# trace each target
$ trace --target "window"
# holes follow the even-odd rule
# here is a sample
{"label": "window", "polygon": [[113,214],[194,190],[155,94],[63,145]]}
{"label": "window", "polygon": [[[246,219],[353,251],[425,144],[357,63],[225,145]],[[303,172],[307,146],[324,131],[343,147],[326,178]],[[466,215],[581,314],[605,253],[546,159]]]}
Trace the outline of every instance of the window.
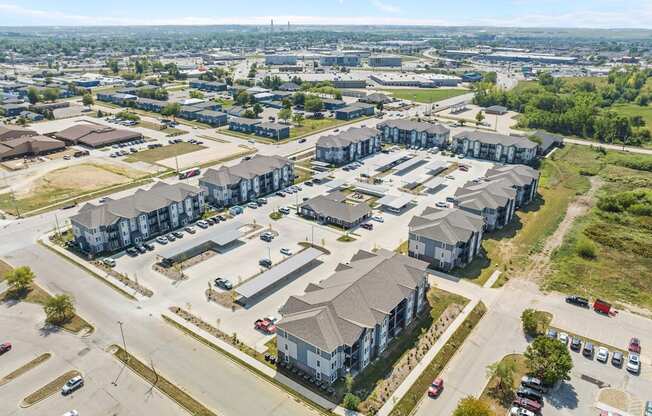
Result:
{"label": "window", "polygon": [[285,344],[284,347],[284,348],[287,352],[288,348],[288,344]]}
{"label": "window", "polygon": [[320,362],[321,361],[317,360],[317,365],[318,369],[320,366]]}

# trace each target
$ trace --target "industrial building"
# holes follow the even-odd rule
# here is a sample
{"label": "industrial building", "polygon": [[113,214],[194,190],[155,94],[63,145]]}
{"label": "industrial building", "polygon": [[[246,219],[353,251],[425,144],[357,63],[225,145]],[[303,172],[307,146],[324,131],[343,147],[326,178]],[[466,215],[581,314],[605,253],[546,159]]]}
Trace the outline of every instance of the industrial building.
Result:
{"label": "industrial building", "polygon": [[370,67],[402,67],[402,57],[395,55],[376,55],[374,56],[369,56],[368,63]]}

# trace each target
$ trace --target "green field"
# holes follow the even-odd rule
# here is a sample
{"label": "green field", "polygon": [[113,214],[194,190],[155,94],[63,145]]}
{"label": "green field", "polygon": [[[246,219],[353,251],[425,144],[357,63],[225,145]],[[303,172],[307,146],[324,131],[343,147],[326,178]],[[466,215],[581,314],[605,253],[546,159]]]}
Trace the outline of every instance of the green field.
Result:
{"label": "green field", "polygon": [[640,106],[631,102],[626,104],[617,104],[613,105],[610,109],[614,111],[627,117],[637,116],[641,116],[645,122],[645,126],[652,129],[652,106]]}
{"label": "green field", "polygon": [[[607,77],[563,77],[561,78],[567,86],[574,86],[580,82],[587,81],[593,83],[597,87],[602,86],[607,84]],[[533,86],[539,85],[538,81],[534,80],[529,81],[519,81],[514,90],[519,90],[527,88]]]}
{"label": "green field", "polygon": [[461,89],[456,89],[436,88],[434,89],[422,88],[416,89],[383,89],[383,91],[390,94],[394,97],[400,99],[409,100],[422,103],[431,103],[457,96],[469,93],[469,90]]}
{"label": "green field", "polygon": [[588,213],[577,220],[566,237],[562,245],[553,255],[553,271],[546,279],[544,288],[563,292],[603,298],[610,301],[638,305],[652,310],[652,192],[652,157],[611,151],[605,154],[584,147],[574,150],[575,157],[569,161],[586,175],[596,175],[603,184],[597,194],[597,203]]}
{"label": "green field", "polygon": [[[365,118],[359,118],[352,120],[338,120],[334,118],[324,118],[322,119],[304,119],[301,124],[301,126],[291,126],[289,139],[280,140],[279,143],[283,143],[289,141],[298,139],[309,135],[340,126],[361,121]],[[218,130],[220,133],[248,140],[253,140],[265,143],[276,143],[276,141],[269,138],[257,136],[253,134],[249,134],[232,131],[227,128]]]}
{"label": "green field", "polygon": [[207,147],[184,142],[173,144],[157,148],[145,150],[131,155],[124,159],[128,163],[139,162],[154,163],[158,161],[204,149]]}

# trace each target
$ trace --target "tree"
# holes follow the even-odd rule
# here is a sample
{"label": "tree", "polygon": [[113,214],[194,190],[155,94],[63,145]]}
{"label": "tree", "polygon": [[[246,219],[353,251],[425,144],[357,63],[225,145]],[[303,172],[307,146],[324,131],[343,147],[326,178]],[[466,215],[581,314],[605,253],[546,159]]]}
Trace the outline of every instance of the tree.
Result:
{"label": "tree", "polygon": [[292,117],[292,121],[298,126],[302,126],[304,119],[303,115],[299,113],[295,113]]}
{"label": "tree", "polygon": [[513,387],[514,377],[516,370],[516,365],[515,361],[508,359],[504,359],[500,361],[490,365],[487,368],[487,375],[491,378],[496,378],[498,382],[496,386],[500,391],[504,397],[511,392]]}
{"label": "tree", "polygon": [[528,346],[525,352],[526,363],[529,370],[532,375],[540,379],[545,384],[552,385],[561,380],[570,380],[569,374],[573,366],[571,357],[567,347],[556,339],[545,337],[538,337]]}
{"label": "tree", "polygon": [[360,398],[354,394],[349,392],[350,393],[346,393],[343,399],[343,405],[346,409],[353,410],[357,410],[360,403]]}
{"label": "tree", "polygon": [[293,95],[292,100],[294,106],[296,106],[303,107],[305,102],[306,96],[303,92],[298,92]]}
{"label": "tree", "polygon": [[305,111],[316,113],[321,111],[323,108],[323,103],[321,99],[319,97],[315,96],[308,96],[307,98],[306,96],[304,103],[304,107]]}
{"label": "tree", "polygon": [[33,87],[29,87],[27,92],[27,96],[30,103],[32,104],[36,104],[39,100],[40,98],[37,89]]}
{"label": "tree", "polygon": [[492,71],[493,72],[488,72],[484,74],[483,78],[483,82],[491,83],[492,84],[496,84],[497,82],[497,73]]}
{"label": "tree", "polygon": [[170,116],[174,118],[177,116],[180,110],[180,104],[176,102],[172,103],[170,103],[165,106],[161,112],[162,115],[166,116]]}
{"label": "tree", "polygon": [[475,398],[471,396],[468,396],[462,399],[461,399],[458,405],[453,414],[453,416],[494,416],[494,414],[486,402]]}
{"label": "tree", "polygon": [[200,91],[196,90],[191,90],[189,93],[189,97],[191,98],[198,99],[202,99],[204,98],[204,94]]}
{"label": "tree", "polygon": [[108,61],[107,65],[111,71],[115,74],[117,74],[119,71],[119,65],[117,61],[113,59]]}
{"label": "tree", "polygon": [[75,309],[72,297],[65,294],[60,294],[49,298],[44,305],[44,310],[46,314],[46,322],[54,324],[60,324],[65,322],[71,318],[75,313]]}
{"label": "tree", "polygon": [[292,118],[292,110],[288,108],[284,108],[279,111],[278,116],[279,119],[284,121],[286,122],[290,119]]}
{"label": "tree", "polygon": [[475,117],[476,121],[476,125],[480,125],[485,118],[485,117],[482,111],[479,111],[476,115]]}
{"label": "tree", "polygon": [[9,286],[12,291],[21,292],[28,288],[34,280],[35,276],[34,274],[28,266],[22,266],[17,268],[10,271],[6,272],[4,276]]}
{"label": "tree", "polygon": [[59,98],[60,94],[59,89],[57,88],[52,87],[50,88],[45,88],[43,91],[43,99],[46,101],[54,101]]}
{"label": "tree", "polygon": [[245,118],[249,118],[251,119],[256,118],[256,114],[254,112],[251,108],[249,108],[244,111],[243,116]]}
{"label": "tree", "polygon": [[538,335],[539,325],[540,320],[539,320],[537,312],[533,309],[526,309],[521,313],[521,318],[523,329],[526,334],[530,336],[534,336]]}
{"label": "tree", "polygon": [[263,108],[262,107],[259,103],[255,103],[252,108],[252,110],[256,118],[263,112]]}
{"label": "tree", "polygon": [[246,91],[242,91],[236,96],[235,100],[236,104],[240,106],[244,106],[248,104],[250,102],[250,98],[249,95]]}
{"label": "tree", "polygon": [[92,95],[90,94],[84,94],[82,98],[82,102],[84,106],[89,107],[94,104],[94,100]]}

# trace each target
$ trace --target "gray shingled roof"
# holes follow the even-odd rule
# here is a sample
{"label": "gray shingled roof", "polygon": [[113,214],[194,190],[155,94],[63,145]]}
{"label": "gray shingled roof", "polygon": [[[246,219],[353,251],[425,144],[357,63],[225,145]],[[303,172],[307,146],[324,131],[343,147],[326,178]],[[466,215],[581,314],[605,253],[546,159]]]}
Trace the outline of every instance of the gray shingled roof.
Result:
{"label": "gray shingled roof", "polygon": [[490,181],[505,181],[512,186],[517,186],[522,187],[530,184],[535,180],[539,178],[539,171],[528,166],[518,164],[520,165],[507,165],[490,169],[485,173],[485,178]]}
{"label": "gray shingled roof", "polygon": [[121,218],[134,218],[141,214],[150,212],[168,206],[174,202],[181,202],[191,195],[195,195],[201,192],[199,188],[182,183],[171,185],[164,182],[158,182],[147,190],[139,189],[133,195],[115,200],[111,199],[104,203],[99,205],[87,204],[82,207],[77,215],[71,217],[71,221],[76,222],[88,228],[94,228],[105,225],[109,225],[114,223]]}
{"label": "gray shingled roof", "polygon": [[415,130],[418,132],[422,132],[424,131],[431,134],[445,134],[450,132],[450,130],[444,126],[438,123],[421,122],[413,120],[405,119],[394,119],[392,120],[388,120],[382,123],[378,124],[377,128],[382,128],[386,126],[392,128],[397,128],[401,130],[409,130],[407,131]]}
{"label": "gray shingled roof", "polygon": [[375,253],[359,251],[348,264],[339,266],[334,274],[317,284],[311,284],[305,294],[300,296],[291,296],[280,311],[283,317],[276,325],[282,330],[329,353],[341,345],[352,345],[359,337],[364,329],[380,324],[401,301],[414,292],[428,267],[428,263],[382,249]]}
{"label": "gray shingled roof", "polygon": [[239,164],[230,167],[222,166],[218,169],[210,169],[206,171],[200,181],[218,186],[233,185],[239,182],[243,179],[251,179],[255,177],[269,172],[275,169],[279,169],[291,162],[288,159],[280,156],[275,156],[256,155],[250,159],[241,161]]}
{"label": "gray shingled roof", "polygon": [[366,127],[353,127],[333,135],[323,136],[319,138],[316,145],[319,147],[324,147],[329,148],[334,147],[336,148],[345,147],[353,143],[357,143],[361,141],[368,140],[369,138],[378,136],[379,132],[378,129]]}
{"label": "gray shingled roof", "polygon": [[489,209],[497,209],[506,206],[510,199],[515,199],[516,195],[516,190],[502,183],[486,182],[468,183],[455,192],[455,199],[460,207],[469,208],[478,210]]}
{"label": "gray shingled roof", "polygon": [[410,232],[416,235],[425,237],[432,240],[441,242],[452,245],[467,242],[474,232],[480,232],[484,225],[484,221],[482,217],[456,208],[450,209],[440,209],[429,207],[420,215],[413,217],[409,224]]}
{"label": "gray shingled roof", "polygon": [[477,130],[473,131],[464,131],[457,134],[452,138],[457,139],[462,139],[466,138],[473,141],[479,141],[486,144],[501,144],[504,146],[514,146],[522,148],[536,148],[538,144],[522,136],[511,136]]}
{"label": "gray shingled roof", "polygon": [[351,204],[345,202],[346,197],[341,192],[335,192],[325,195],[320,195],[300,204],[300,208],[306,206],[316,212],[320,215],[338,219],[349,223],[353,223],[357,221],[361,218],[371,213],[371,209],[369,205],[365,203]]}

